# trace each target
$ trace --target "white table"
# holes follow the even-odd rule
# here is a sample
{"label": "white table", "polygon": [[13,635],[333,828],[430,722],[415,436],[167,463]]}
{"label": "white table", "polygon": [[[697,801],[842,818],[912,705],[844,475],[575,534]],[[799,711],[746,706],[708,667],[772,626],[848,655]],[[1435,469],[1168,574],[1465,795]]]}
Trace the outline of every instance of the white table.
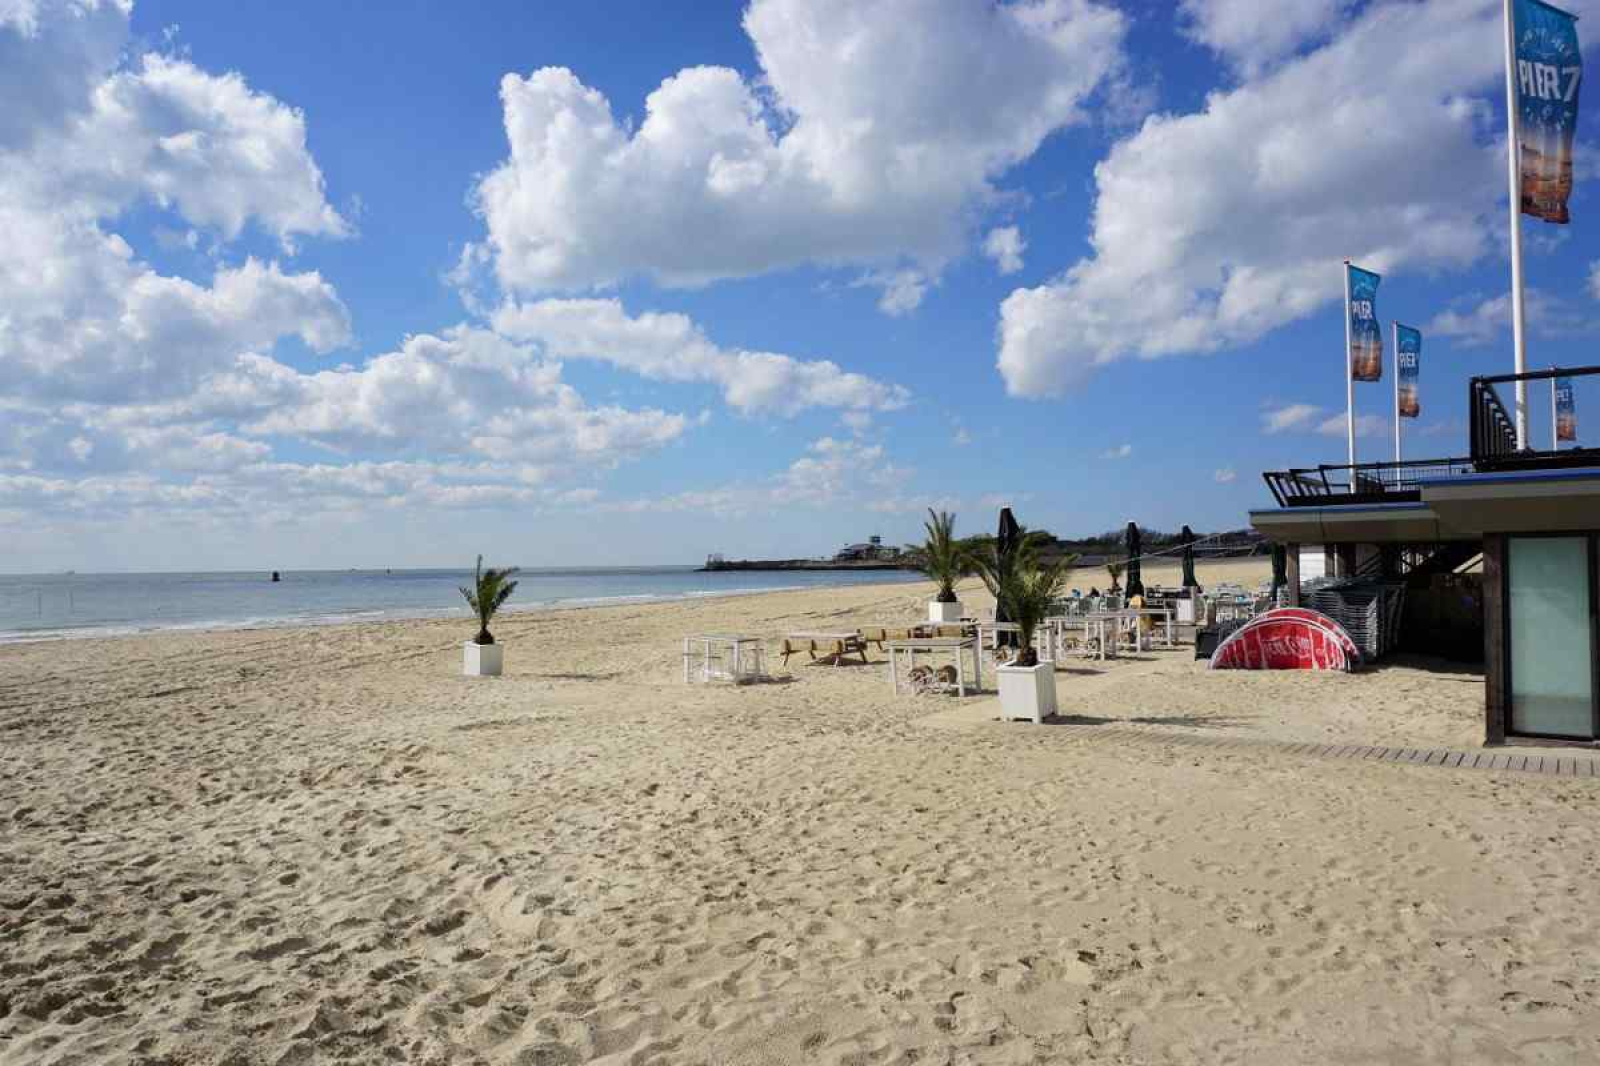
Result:
{"label": "white table", "polygon": [[1052,629],[1052,640],[1059,646],[1064,646],[1062,634],[1064,629],[1081,627],[1086,645],[1092,641],[1094,649],[1092,657],[1101,661],[1117,658],[1120,623],[1120,612],[1089,612],[1073,615],[1054,617],[1046,620]]}
{"label": "white table", "polygon": [[714,680],[728,680],[740,685],[765,677],[763,644],[761,638],[735,634],[698,634],[685,637],[683,641],[683,667],[685,684],[697,680],[704,683]]}
{"label": "white table", "polygon": [[1170,648],[1175,647],[1174,622],[1174,613],[1170,607],[1137,609],[1126,608],[1120,613],[1125,617],[1130,617],[1136,621],[1141,617],[1159,618],[1163,622],[1164,630],[1164,647]]}
{"label": "white table", "polygon": [[914,666],[916,654],[920,652],[930,654],[945,652],[953,653],[957,672],[958,693],[964,697],[967,693],[965,666],[965,653],[971,652],[974,670],[974,690],[982,692],[981,656],[977,639],[973,637],[951,638],[921,638],[887,642],[885,646],[888,651],[891,681],[896,693],[900,692],[899,673],[896,660],[902,651],[907,655],[907,672]]}
{"label": "white table", "polygon": [[[1000,634],[1020,634],[1021,628],[1018,623],[986,621],[977,623],[977,633],[980,651],[988,651],[994,660],[998,654]],[[1054,661],[1056,657],[1056,643],[1054,639],[1054,629],[1047,624],[1042,623],[1035,628],[1034,643],[1036,653],[1040,661]]]}

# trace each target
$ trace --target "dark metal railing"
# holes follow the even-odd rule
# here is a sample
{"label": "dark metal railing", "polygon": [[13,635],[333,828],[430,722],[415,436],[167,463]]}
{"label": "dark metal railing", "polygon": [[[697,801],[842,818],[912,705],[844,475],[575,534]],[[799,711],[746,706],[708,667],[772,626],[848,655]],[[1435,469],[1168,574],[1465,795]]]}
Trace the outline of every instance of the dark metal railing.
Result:
{"label": "dark metal railing", "polygon": [[1600,466],[1600,448],[1516,448],[1515,424],[1495,386],[1503,384],[1600,375],[1600,367],[1554,368],[1524,373],[1473,377],[1468,384],[1469,457],[1338,465],[1264,472],[1263,477],[1280,507],[1408,502],[1420,500],[1420,483],[1481,472]]}
{"label": "dark metal railing", "polygon": [[1473,377],[1469,384],[1469,426],[1471,455],[1476,468],[1482,471],[1590,466],[1600,464],[1600,448],[1544,449],[1533,447],[1518,449],[1516,445],[1515,424],[1501,400],[1495,385],[1545,381],[1560,377],[1582,377],[1600,374],[1600,366],[1573,368],[1553,368],[1523,373]]}
{"label": "dark metal railing", "polygon": [[1395,462],[1376,462],[1351,465],[1322,464],[1316,467],[1264,472],[1263,477],[1280,507],[1311,506],[1330,504],[1409,502],[1420,500],[1420,482],[1474,473],[1474,465],[1469,457]]}
{"label": "dark metal railing", "polygon": [[1474,376],[1469,383],[1469,401],[1468,406],[1470,454],[1474,463],[1491,462],[1516,452],[1515,426],[1494,388],[1494,379]]}

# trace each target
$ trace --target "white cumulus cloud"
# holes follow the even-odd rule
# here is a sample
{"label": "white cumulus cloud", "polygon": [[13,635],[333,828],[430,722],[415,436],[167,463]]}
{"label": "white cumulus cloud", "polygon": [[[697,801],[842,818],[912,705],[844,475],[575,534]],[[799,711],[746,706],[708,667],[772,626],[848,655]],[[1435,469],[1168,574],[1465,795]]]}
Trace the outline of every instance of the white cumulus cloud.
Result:
{"label": "white cumulus cloud", "polygon": [[[1355,436],[1360,437],[1371,437],[1387,435],[1391,423],[1385,418],[1377,415],[1364,414],[1356,415],[1354,420]],[[1348,428],[1347,416],[1342,414],[1328,417],[1317,426],[1317,433],[1324,436],[1340,438],[1347,438]]]}
{"label": "white cumulus cloud", "polygon": [[[1424,329],[1424,334],[1452,338],[1465,347],[1488,346],[1510,331],[1512,318],[1510,292],[1475,301],[1468,300],[1437,314]],[[1524,293],[1524,305],[1527,327],[1530,333],[1547,337],[1573,336],[1593,332],[1596,322],[1581,309],[1563,298],[1529,287]]]}
{"label": "white cumulus cloud", "polygon": [[906,406],[910,393],[903,387],[846,371],[829,360],[802,360],[780,353],[724,349],[712,343],[692,320],[683,314],[647,312],[631,317],[617,298],[553,299],[504,305],[493,317],[496,330],[509,337],[536,342],[555,359],[598,359],[654,380],[710,382],[721,389],[727,404],[743,412],[792,414],[806,408],[827,407],[864,411],[887,411]]}
{"label": "white cumulus cloud", "polygon": [[1502,74],[1496,0],[1427,0],[1421,3],[1374,5],[1327,45],[1227,91],[1211,93],[1198,113],[1153,116],[1097,165],[1091,254],[1046,285],[1015,290],[1002,304],[998,366],[1012,395],[1053,395],[1076,386],[1098,367],[1128,356],[1149,358],[1242,345],[1341,297],[1340,261],[1348,256],[1377,271],[1451,269],[1469,265],[1490,249],[1497,192],[1503,196],[1503,155],[1496,151],[1492,95]]}
{"label": "white cumulus cloud", "polygon": [[1016,273],[1022,269],[1026,243],[1019,228],[1015,225],[994,228],[987,234],[982,247],[983,253],[995,262],[998,271],[1002,274]]}
{"label": "white cumulus cloud", "polygon": [[217,266],[208,284],[158,273],[112,228],[127,210],[143,204],[172,213],[182,224],[230,240],[252,221],[290,251],[301,236],[342,236],[348,228],[325,200],[322,175],[306,149],[304,120],[298,111],[251,89],[237,75],[213,76],[180,59],[147,54],[118,71],[116,57],[127,40],[127,4],[44,2],[7,6],[9,17],[0,17],[0,59],[11,59],[18,74],[0,136],[0,388],[9,394],[64,399],[174,395],[243,351],[270,346],[280,337],[297,336],[316,351],[327,351],[349,342],[349,316],[332,287],[317,272],[293,272],[272,261]]}
{"label": "white cumulus cloud", "polygon": [[1304,428],[1317,418],[1322,412],[1320,408],[1309,404],[1295,403],[1265,411],[1262,416],[1263,422],[1263,431],[1268,434],[1275,434],[1291,430]]}
{"label": "white cumulus cloud", "polygon": [[1288,55],[1308,41],[1322,36],[1352,5],[1352,0],[1181,0],[1180,9],[1186,20],[1186,31],[1192,38],[1219,53],[1246,73],[1253,73]]}
{"label": "white cumulus cloud", "polygon": [[642,276],[669,285],[694,285],[810,263],[868,265],[881,272],[886,312],[902,313],[919,303],[930,277],[965,244],[973,215],[1001,195],[994,182],[1056,130],[1083,120],[1085,97],[1122,64],[1123,15],[1091,0],[1047,0],[994,4],[979,0],[855,2],[851,0],[754,0],[743,19],[761,69],[754,80],[726,67],[692,67],[676,72],[649,95],[637,126],[618,119],[606,97],[563,67],[504,77],[501,87],[510,157],[479,183],[474,200],[488,227],[487,244],[466,249],[464,267],[490,266],[503,288],[519,291],[581,290]]}

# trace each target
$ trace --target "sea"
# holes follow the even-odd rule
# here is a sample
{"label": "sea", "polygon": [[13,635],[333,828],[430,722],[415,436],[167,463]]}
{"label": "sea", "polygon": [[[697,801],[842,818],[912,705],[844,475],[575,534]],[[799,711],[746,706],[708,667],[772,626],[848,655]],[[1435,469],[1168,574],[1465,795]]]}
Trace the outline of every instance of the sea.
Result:
{"label": "sea", "polygon": [[[432,569],[389,570],[283,571],[278,583],[266,572],[0,574],[0,643],[125,635],[174,630],[205,630],[317,625],[410,618],[470,617],[459,589],[473,578],[470,570]],[[537,611],[623,603],[642,603],[871,583],[919,581],[920,575],[902,571],[842,571],[702,572],[691,566],[522,569],[516,576],[519,586],[504,612]]]}

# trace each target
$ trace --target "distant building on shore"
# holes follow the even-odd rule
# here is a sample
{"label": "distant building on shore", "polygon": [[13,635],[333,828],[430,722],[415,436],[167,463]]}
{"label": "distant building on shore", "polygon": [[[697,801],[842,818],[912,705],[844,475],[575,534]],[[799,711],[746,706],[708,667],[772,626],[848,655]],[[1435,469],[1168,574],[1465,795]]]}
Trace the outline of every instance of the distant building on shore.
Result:
{"label": "distant building on shore", "polygon": [[832,557],[834,562],[891,561],[898,559],[901,553],[900,548],[883,545],[881,536],[872,535],[867,542],[847,545]]}

